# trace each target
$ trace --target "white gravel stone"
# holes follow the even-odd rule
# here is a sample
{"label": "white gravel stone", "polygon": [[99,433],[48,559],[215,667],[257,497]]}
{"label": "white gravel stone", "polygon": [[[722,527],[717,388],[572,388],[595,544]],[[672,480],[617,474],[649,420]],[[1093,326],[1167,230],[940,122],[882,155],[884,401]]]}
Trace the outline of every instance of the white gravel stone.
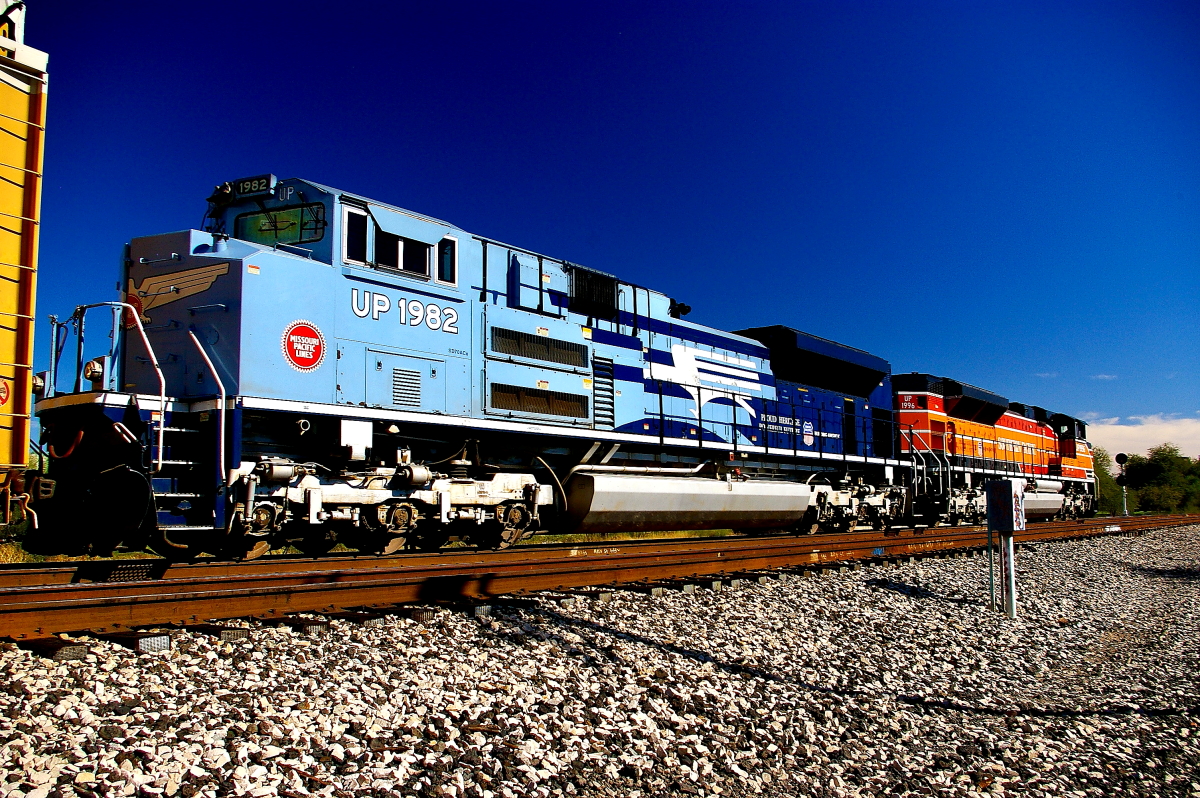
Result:
{"label": "white gravel stone", "polygon": [[1047,544],[1019,555],[1021,616],[1013,622],[986,609],[986,558],[931,560],[813,580],[794,576],[719,592],[614,593],[609,603],[548,597],[511,609],[498,602],[489,619],[439,609],[426,623],[398,617],[373,627],[332,620],[330,635],[307,639],[287,628],[246,623],[250,638],[226,643],[209,635],[177,633],[173,651],[146,655],[93,639],[86,660],[55,663],[6,644],[0,650],[0,795],[346,796],[407,794],[501,798],[577,795],[928,795],[1199,796],[1200,526],[1142,536]]}

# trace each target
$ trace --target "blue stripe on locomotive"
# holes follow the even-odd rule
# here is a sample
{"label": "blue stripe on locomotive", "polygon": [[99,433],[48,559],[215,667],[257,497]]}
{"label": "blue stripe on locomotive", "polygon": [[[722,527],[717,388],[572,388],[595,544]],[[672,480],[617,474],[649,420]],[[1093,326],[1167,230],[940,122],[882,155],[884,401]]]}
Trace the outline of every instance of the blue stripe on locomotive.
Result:
{"label": "blue stripe on locomotive", "polygon": [[[812,387],[804,392],[771,372],[770,349],[750,337],[719,331],[670,316],[671,300],[663,294],[618,280],[616,317],[609,322],[569,310],[572,265],[472,235],[446,223],[295,178],[281,181],[274,197],[230,208],[219,221],[234,240],[215,244],[211,235],[189,231],[133,240],[130,247],[128,289],[142,298],[146,326],[165,369],[170,393],[184,397],[213,395],[215,386],[186,335],[193,329],[206,345],[231,395],[531,422],[590,428],[596,423],[591,400],[577,417],[524,410],[493,406],[494,384],[592,399],[594,357],[612,360],[614,420],[609,429],[677,442],[696,441],[841,453],[844,440],[842,395]],[[448,237],[455,241],[456,280],[445,282],[350,260],[345,245],[349,213],[368,217],[367,252],[387,234],[434,248]],[[590,357],[584,362],[553,362],[494,351],[493,327],[587,347]],[[275,246],[236,239],[238,235],[262,240],[263,218],[275,229],[289,212],[308,225],[303,212],[277,210],[300,205],[323,220],[319,238]],[[872,454],[871,406],[889,407],[879,390],[855,403],[855,426],[862,430],[851,453]],[[155,379],[138,351],[126,355],[126,389],[156,393]],[[142,288],[170,291],[191,275],[212,276],[206,290],[157,294]],[[814,426],[810,445],[803,422]]]}

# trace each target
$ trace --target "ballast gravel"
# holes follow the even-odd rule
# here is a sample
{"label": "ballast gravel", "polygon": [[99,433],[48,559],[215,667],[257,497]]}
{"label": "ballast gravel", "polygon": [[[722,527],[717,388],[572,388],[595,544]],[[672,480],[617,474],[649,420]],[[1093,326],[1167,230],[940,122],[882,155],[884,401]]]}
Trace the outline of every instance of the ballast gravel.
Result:
{"label": "ballast gravel", "polygon": [[6,643],[0,650],[0,795],[356,796],[361,795],[511,796],[790,795],[804,796],[927,795],[1200,796],[1200,655],[1200,526],[1121,537],[1043,544],[1019,554],[1020,617],[1011,621],[987,609],[986,559],[931,559],[905,565],[660,596],[618,591],[610,603],[582,599],[567,607],[547,596],[481,618],[442,608],[424,623],[396,616],[375,627],[332,620],[329,634],[315,637],[247,621],[249,640],[229,642],[175,631],[173,651],[141,655],[93,638],[85,661],[52,662]]}

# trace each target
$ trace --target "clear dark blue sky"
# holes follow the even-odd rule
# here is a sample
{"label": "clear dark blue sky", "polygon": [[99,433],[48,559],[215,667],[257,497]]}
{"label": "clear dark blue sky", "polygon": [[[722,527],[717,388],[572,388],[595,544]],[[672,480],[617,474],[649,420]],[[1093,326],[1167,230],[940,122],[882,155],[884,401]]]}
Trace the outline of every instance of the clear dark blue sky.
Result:
{"label": "clear dark blue sky", "polygon": [[889,358],[895,371],[930,370],[1063,412],[1121,417],[1200,412],[1200,4],[1193,2],[1089,2],[559,3],[163,2],[77,3],[30,0],[26,42],[51,54],[39,316],[113,294],[121,245],[131,237],[197,226],[213,183],[262,172],[305,177],[447,219],[474,232],[599,268],[660,289],[694,306],[690,319],[727,329],[780,322]]}

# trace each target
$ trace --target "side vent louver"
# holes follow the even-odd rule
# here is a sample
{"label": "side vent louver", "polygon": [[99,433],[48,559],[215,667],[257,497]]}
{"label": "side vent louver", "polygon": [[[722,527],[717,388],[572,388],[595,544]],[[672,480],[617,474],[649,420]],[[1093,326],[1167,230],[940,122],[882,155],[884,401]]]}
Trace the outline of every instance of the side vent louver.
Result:
{"label": "side vent louver", "polygon": [[612,358],[593,357],[593,399],[594,427],[613,429],[615,422],[614,370]]}
{"label": "side vent louver", "polygon": [[392,396],[393,404],[397,406],[418,408],[421,404],[421,375],[419,371],[397,368],[392,368]]}
{"label": "side vent louver", "polygon": [[492,327],[492,348],[494,352],[560,364],[583,367],[587,366],[589,350],[587,346],[545,336],[540,336],[498,327]]}
{"label": "side vent louver", "polygon": [[584,396],[547,390],[493,383],[491,387],[491,403],[493,408],[501,410],[579,418],[588,418],[588,398]]}

